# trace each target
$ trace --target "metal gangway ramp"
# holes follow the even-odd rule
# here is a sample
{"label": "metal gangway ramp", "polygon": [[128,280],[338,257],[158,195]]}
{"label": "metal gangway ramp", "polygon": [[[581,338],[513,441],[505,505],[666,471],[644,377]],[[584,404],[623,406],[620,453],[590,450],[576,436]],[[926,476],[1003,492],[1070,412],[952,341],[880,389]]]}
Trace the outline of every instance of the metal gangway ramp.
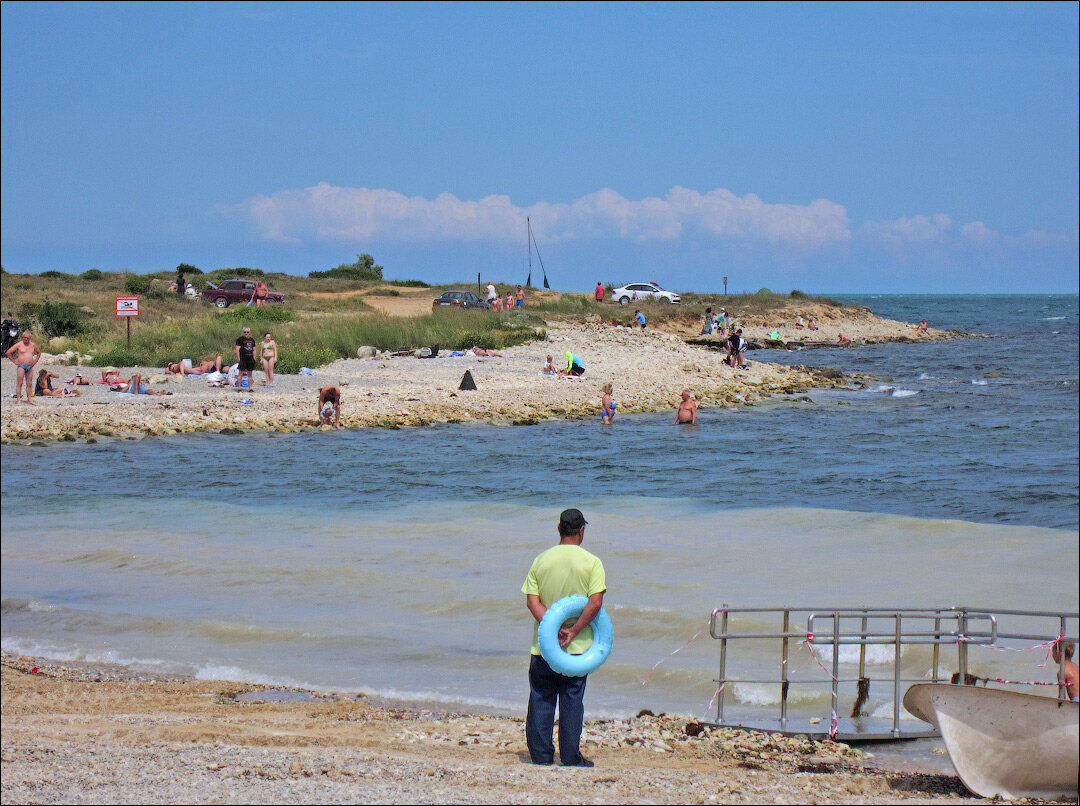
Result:
{"label": "metal gangway ramp", "polygon": [[[710,635],[721,643],[717,684],[713,725],[849,742],[938,737],[938,731],[918,720],[901,720],[901,701],[908,685],[922,682],[1009,683],[1017,681],[973,677],[969,672],[969,648],[989,647],[1009,652],[1048,647],[1061,640],[1077,640],[1066,635],[1070,620],[1075,634],[1079,614],[1073,613],[956,607],[923,609],[825,608],[785,607],[735,608],[725,605],[711,612]],[[777,686],[780,713],[774,718],[747,717],[744,713],[732,719],[725,718],[725,696],[732,685]],[[730,677],[732,660],[739,660],[735,647],[751,641],[770,643],[778,653],[778,675],[766,678]],[[829,687],[830,710],[819,717],[789,715],[792,687]],[[903,677],[901,667],[904,647],[929,646],[929,673],[919,677]],[[860,710],[872,692],[884,686],[893,705],[888,716],[871,716]],[[1026,631],[998,632],[1001,616],[1022,617]],[[892,648],[891,663],[867,658],[868,649],[883,646]],[[857,661],[841,661],[841,648],[856,647]],[[858,667],[856,675],[841,676],[841,665]],[[1033,647],[1014,648],[1016,641],[1043,641]],[[1063,670],[1064,659],[1047,671]],[[792,661],[799,659],[798,675],[793,673]],[[1065,696],[1062,687],[1054,685],[1060,698]],[[888,671],[871,673],[870,666]]]}

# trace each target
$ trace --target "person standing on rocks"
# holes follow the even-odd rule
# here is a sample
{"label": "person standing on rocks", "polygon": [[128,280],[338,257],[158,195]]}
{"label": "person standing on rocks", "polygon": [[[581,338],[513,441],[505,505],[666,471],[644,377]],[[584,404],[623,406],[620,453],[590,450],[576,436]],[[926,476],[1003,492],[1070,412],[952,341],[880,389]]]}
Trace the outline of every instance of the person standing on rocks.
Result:
{"label": "person standing on rocks", "polygon": [[[254,354],[256,347],[256,342],[252,336],[250,327],[244,327],[241,336],[236,341],[235,349],[238,367],[238,389],[249,389],[253,387],[252,374],[256,367]],[[247,383],[243,383],[246,377]]]}
{"label": "person standing on rocks", "polygon": [[579,654],[586,651],[591,643],[592,629],[589,625],[601,609],[606,588],[605,572],[600,559],[581,547],[586,521],[579,509],[566,509],[561,514],[558,526],[559,544],[543,552],[535,558],[522,588],[528,609],[535,619],[529,671],[530,695],[526,725],[526,738],[532,764],[551,765],[554,760],[553,730],[556,705],[559,711],[559,748],[561,765],[565,767],[594,767],[593,762],[581,755],[580,742],[584,713],[583,699],[588,676],[572,677],[554,672],[541,654],[536,631],[549,607],[566,596],[579,595],[588,597],[588,602],[577,620],[569,627],[563,626],[558,633],[559,645],[570,654]]}
{"label": "person standing on rocks", "polygon": [[33,369],[40,358],[41,352],[37,344],[31,340],[32,333],[26,329],[19,341],[9,347],[5,354],[16,366],[16,403],[20,403],[20,390],[25,387],[26,401],[29,405],[33,405]]}

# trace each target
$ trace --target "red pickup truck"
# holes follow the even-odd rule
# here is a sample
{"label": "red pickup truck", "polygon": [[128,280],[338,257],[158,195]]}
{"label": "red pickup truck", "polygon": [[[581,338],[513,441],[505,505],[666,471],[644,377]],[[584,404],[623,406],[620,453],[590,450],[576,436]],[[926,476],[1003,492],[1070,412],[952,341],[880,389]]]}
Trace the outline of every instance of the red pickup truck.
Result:
{"label": "red pickup truck", "polygon": [[[257,282],[253,280],[231,279],[223,281],[219,286],[211,283],[201,293],[202,298],[213,303],[220,308],[225,308],[234,303],[248,303],[254,295]],[[283,303],[286,296],[280,292],[268,291],[267,301]]]}

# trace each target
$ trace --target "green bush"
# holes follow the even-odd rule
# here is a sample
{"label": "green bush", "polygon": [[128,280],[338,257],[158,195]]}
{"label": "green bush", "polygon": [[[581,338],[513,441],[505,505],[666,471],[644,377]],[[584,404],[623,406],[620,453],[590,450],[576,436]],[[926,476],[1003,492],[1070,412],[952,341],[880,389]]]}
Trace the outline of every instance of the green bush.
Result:
{"label": "green bush", "polygon": [[334,268],[324,271],[312,271],[308,273],[309,278],[318,279],[336,278],[354,280],[382,280],[383,267],[374,263],[374,258],[369,254],[359,254],[355,263],[351,264],[342,264]]}
{"label": "green bush", "polygon": [[125,279],[124,288],[128,293],[137,295],[146,293],[150,286],[150,278],[138,275],[130,275]]}
{"label": "green bush", "polygon": [[236,268],[225,270],[225,273],[231,277],[265,277],[265,271],[255,268],[239,267]]}
{"label": "green bush", "polygon": [[144,356],[137,351],[129,349],[123,346],[117,346],[105,352],[100,353],[92,358],[91,365],[97,367],[113,366],[118,368],[140,366],[143,362]]}
{"label": "green bush", "polygon": [[49,270],[40,273],[39,277],[45,278],[63,280],[75,279],[73,275],[54,270]]}
{"label": "green bush", "polygon": [[287,343],[283,345],[279,344],[278,352],[279,358],[274,370],[280,374],[297,374],[301,367],[318,368],[333,362],[339,358],[335,351],[327,347],[305,344],[297,344]]}
{"label": "green bush", "polygon": [[252,305],[239,305],[227,309],[218,315],[220,320],[244,323],[281,323],[293,321],[296,317],[292,312],[279,305],[270,306],[263,308]]}
{"label": "green bush", "polygon": [[96,269],[89,269],[81,274],[80,278],[84,280],[97,281],[104,279],[104,273]]}
{"label": "green bush", "polygon": [[370,296],[384,296],[399,297],[401,293],[397,290],[388,288],[376,288],[367,293]]}
{"label": "green bush", "polygon": [[47,337],[64,336],[76,336],[82,334],[85,328],[86,314],[73,302],[54,302],[46,301],[42,303],[24,303],[21,308],[20,315],[23,320],[33,320],[37,322],[39,328]]}
{"label": "green bush", "polygon": [[202,270],[192,265],[184,263],[182,263],[177,266],[177,272],[181,272],[185,274],[198,275],[204,274]]}
{"label": "green bush", "polygon": [[405,287],[430,288],[430,284],[423,281],[413,279],[415,280],[387,280],[386,283],[396,286]]}

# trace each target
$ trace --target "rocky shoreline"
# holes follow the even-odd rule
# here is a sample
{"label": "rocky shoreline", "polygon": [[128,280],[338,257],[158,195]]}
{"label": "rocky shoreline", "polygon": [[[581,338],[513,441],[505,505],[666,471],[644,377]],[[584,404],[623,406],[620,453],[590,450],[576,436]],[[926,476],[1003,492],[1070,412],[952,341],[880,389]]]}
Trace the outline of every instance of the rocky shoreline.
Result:
{"label": "rocky shoreline", "polygon": [[726,803],[977,803],[955,776],[896,772],[874,767],[863,753],[840,743],[716,728],[689,718],[642,713],[633,718],[586,721],[582,747],[596,765],[593,769],[544,768],[528,764],[521,717],[456,713],[430,705],[382,701],[367,696],[314,692],[138,672],[122,667],[80,663],[59,664],[5,653],[2,660],[3,718],[3,802],[248,802],[525,803],[545,802]]}
{"label": "rocky shoreline", "polygon": [[[318,369],[315,375],[277,376],[273,389],[261,386],[262,371],[256,372],[256,387],[239,395],[236,390],[212,388],[200,376],[164,376],[160,368],[134,368],[158,390],[170,391],[167,397],[112,394],[100,383],[79,387],[82,397],[34,399],[36,405],[14,404],[14,370],[6,370],[0,378],[4,398],[0,414],[0,442],[95,439],[100,436],[168,435],[182,432],[261,431],[293,432],[317,428],[317,389],[326,383],[342,387],[342,426],[347,428],[416,426],[475,421],[497,424],[534,424],[544,420],[588,418],[598,414],[602,384],[612,381],[620,413],[672,411],[683,389],[691,389],[702,408],[747,406],[773,396],[796,394],[812,388],[849,386],[853,381],[832,370],[781,366],[748,360],[746,371],[726,367],[717,351],[686,343],[691,334],[648,331],[590,322],[551,326],[545,339],[506,349],[503,357],[444,357],[424,361],[411,356],[342,360]],[[832,331],[843,329],[864,344],[912,337],[912,326],[868,316],[835,324],[824,321],[813,341],[802,340],[801,345],[827,344]],[[583,378],[559,378],[540,374],[548,354],[559,366],[567,349],[585,358],[587,370]],[[754,342],[764,338],[766,325],[746,325],[746,337]],[[473,376],[478,389],[464,392],[458,388],[466,370]],[[76,372],[72,367],[49,366],[62,377],[58,388]],[[99,370],[81,369],[93,382],[100,378]],[[953,335],[934,331],[928,338],[949,338]]]}

